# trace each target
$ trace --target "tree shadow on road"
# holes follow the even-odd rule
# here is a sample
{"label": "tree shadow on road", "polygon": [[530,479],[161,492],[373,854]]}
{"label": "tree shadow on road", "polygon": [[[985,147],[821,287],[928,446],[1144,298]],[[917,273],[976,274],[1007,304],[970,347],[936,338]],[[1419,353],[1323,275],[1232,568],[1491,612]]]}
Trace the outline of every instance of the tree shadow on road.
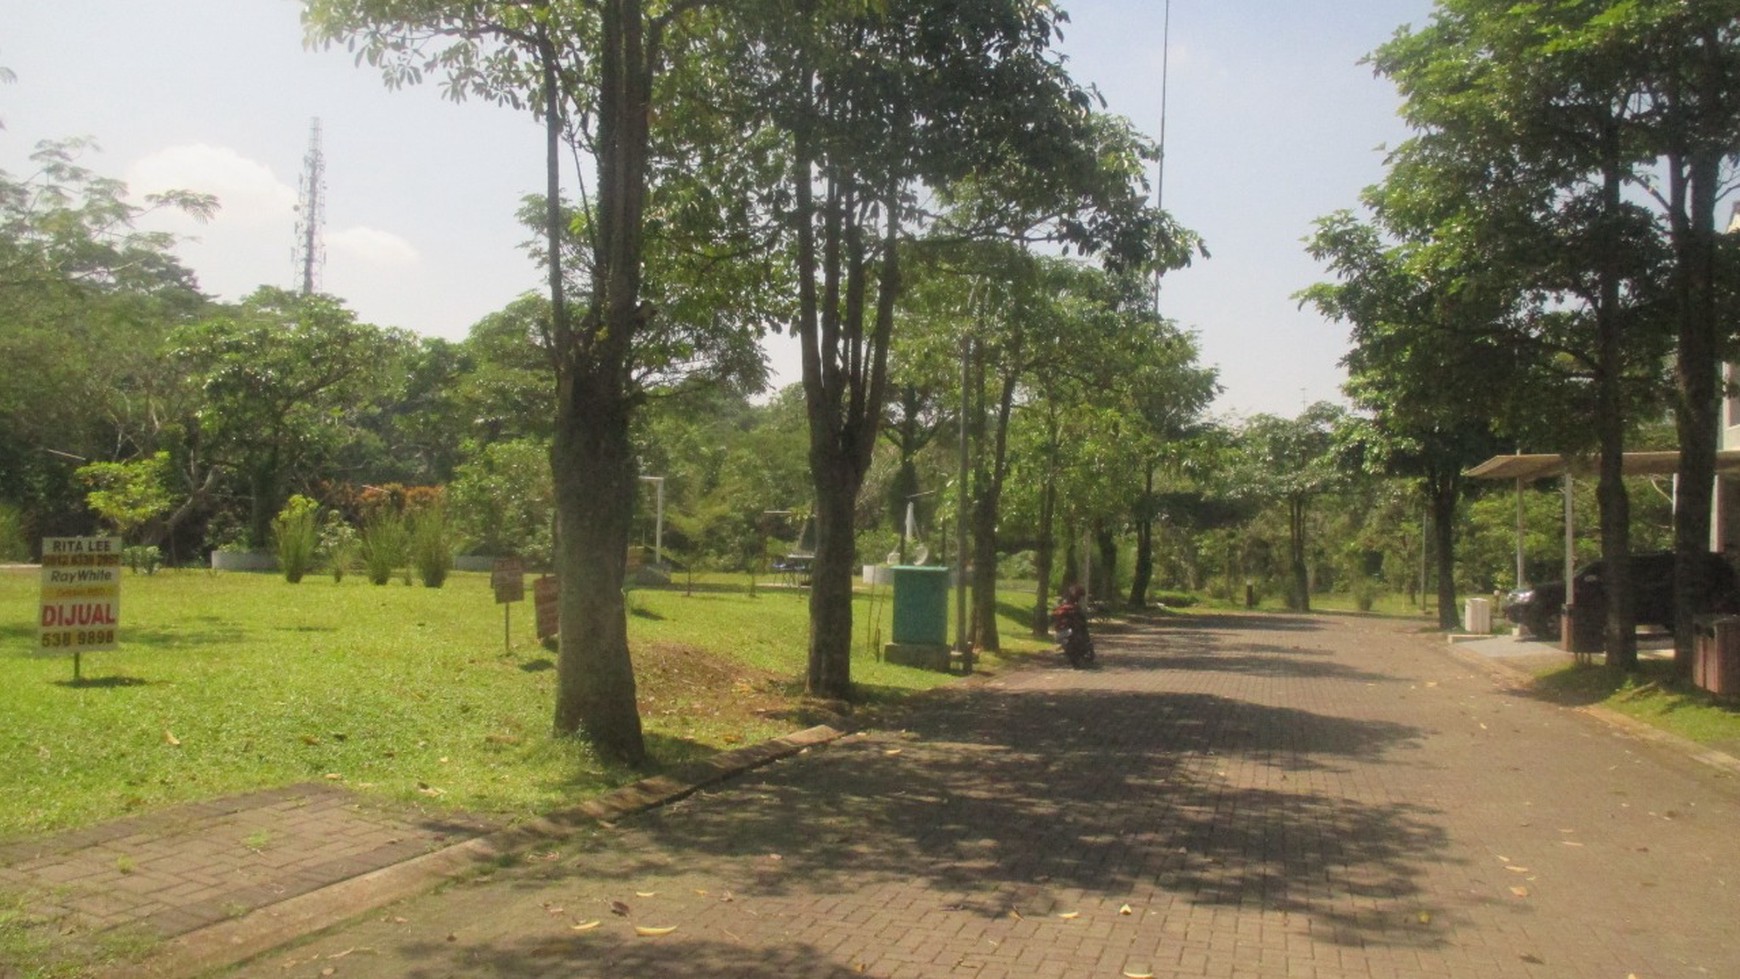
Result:
{"label": "tree shadow on road", "polygon": [[[1081,689],[985,691],[955,701],[950,709],[916,709],[902,719],[898,738],[853,738],[810,756],[750,775],[713,793],[633,820],[654,842],[652,863],[620,865],[623,881],[656,871],[668,861],[735,867],[738,894],[841,893],[921,877],[961,909],[987,917],[1051,915],[1092,894],[1116,898],[1151,886],[1188,904],[1255,908],[1310,916],[1314,934],[1347,946],[1378,942],[1425,947],[1440,941],[1438,930],[1405,922],[1443,916],[1417,906],[1424,868],[1444,860],[1448,841],[1430,806],[1349,799],[1336,790],[1359,766],[1388,764],[1424,733],[1407,725],[1339,717],[1200,694]],[[1373,911],[1380,906],[1407,908],[1407,915]]]}

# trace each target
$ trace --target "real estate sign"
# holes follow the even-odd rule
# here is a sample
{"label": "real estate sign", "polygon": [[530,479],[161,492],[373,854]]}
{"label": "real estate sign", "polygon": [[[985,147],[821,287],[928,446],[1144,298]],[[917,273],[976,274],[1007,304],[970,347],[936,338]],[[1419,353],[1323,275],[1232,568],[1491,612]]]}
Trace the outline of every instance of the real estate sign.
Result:
{"label": "real estate sign", "polygon": [[122,543],[121,538],[47,538],[43,540],[39,626],[39,650],[46,652],[77,652],[116,649],[119,620]]}

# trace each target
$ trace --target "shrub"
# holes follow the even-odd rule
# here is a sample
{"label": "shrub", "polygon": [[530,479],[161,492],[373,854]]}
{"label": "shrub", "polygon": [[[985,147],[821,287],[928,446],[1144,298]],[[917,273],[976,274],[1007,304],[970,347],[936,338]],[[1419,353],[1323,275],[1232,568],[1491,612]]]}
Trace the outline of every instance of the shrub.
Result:
{"label": "shrub", "polygon": [[359,550],[367,576],[373,584],[384,585],[390,580],[395,569],[405,563],[409,540],[404,518],[391,509],[383,508],[374,511],[366,518],[362,528]]}
{"label": "shrub", "polygon": [[327,513],[320,531],[320,551],[326,559],[334,581],[341,582],[354,563],[360,544],[358,532],[339,512],[333,511]]}
{"label": "shrub", "polygon": [[1370,612],[1383,592],[1381,585],[1377,580],[1363,575],[1354,580],[1352,592],[1358,612]]}
{"label": "shrub", "polygon": [[318,516],[319,506],[315,501],[300,495],[293,495],[272,523],[272,535],[277,556],[287,583],[298,583],[314,565],[318,543]]}
{"label": "shrub", "polygon": [[410,558],[419,578],[426,587],[438,588],[443,585],[453,564],[453,547],[444,507],[437,503],[415,511],[409,518]]}
{"label": "shrub", "polygon": [[15,562],[28,560],[30,555],[24,517],[20,509],[12,504],[0,502],[0,561]]}
{"label": "shrub", "polygon": [[123,548],[123,558],[129,569],[135,573],[153,574],[158,568],[161,562],[161,551],[159,547],[152,545],[136,545]]}

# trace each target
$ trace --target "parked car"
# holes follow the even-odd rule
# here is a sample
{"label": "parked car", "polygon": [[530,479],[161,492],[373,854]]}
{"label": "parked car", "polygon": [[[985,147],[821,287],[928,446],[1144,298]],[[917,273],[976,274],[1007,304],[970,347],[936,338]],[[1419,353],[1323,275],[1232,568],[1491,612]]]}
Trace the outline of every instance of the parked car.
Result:
{"label": "parked car", "polygon": [[[1674,615],[1674,579],[1675,555],[1671,552],[1647,552],[1629,557],[1637,623],[1671,629]],[[1565,601],[1565,582],[1552,580],[1524,590],[1511,592],[1503,611],[1507,619],[1528,629],[1533,635],[1557,641],[1561,632],[1561,614]],[[1733,568],[1718,554],[1702,554],[1712,586],[1711,599],[1700,612],[1740,612],[1740,582]],[[1596,560],[1575,571],[1574,605],[1598,616],[1605,616],[1604,560]]]}

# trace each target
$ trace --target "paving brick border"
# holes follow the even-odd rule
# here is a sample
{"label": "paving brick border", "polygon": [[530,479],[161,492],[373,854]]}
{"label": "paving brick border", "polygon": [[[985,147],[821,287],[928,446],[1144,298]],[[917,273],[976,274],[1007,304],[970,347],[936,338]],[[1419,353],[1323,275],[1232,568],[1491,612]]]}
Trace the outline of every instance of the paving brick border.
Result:
{"label": "paving brick border", "polygon": [[670,774],[646,778],[572,808],[365,873],[360,873],[262,907],[240,917],[215,922],[173,938],[144,961],[116,967],[100,975],[114,977],[175,977],[193,975],[244,961],[296,939],[390,903],[428,891],[523,849],[563,838],[588,821],[609,821],[678,800],[735,775],[841,738],[843,731],[823,725],[718,755]]}

